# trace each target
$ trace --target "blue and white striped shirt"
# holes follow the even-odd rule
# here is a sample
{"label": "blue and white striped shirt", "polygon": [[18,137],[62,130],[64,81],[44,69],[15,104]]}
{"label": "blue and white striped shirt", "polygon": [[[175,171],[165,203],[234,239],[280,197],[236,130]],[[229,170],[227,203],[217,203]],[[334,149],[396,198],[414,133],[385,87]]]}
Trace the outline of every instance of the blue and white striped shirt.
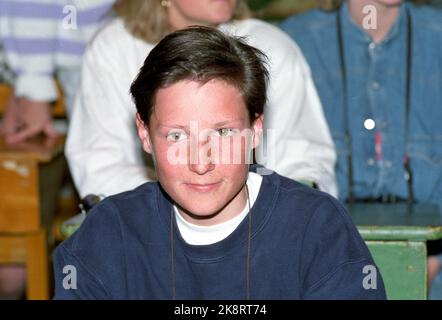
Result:
{"label": "blue and white striped shirt", "polygon": [[36,101],[50,101],[57,99],[57,93],[53,75],[58,68],[79,68],[86,45],[100,26],[106,19],[114,0],[0,0],[0,45],[3,49],[3,55],[0,59],[11,69],[15,77],[14,86],[16,96],[23,96]]}

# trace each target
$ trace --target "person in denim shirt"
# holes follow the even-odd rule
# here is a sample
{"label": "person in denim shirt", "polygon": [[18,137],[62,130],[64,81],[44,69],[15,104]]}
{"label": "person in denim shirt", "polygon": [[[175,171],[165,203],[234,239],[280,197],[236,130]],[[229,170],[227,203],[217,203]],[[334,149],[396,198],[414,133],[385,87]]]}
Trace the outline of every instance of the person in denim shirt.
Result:
{"label": "person in denim shirt", "polygon": [[[318,90],[338,154],[336,170],[340,199],[411,199],[418,202],[433,203],[442,208],[442,48],[442,11],[429,6],[421,6],[399,0],[348,0],[335,10],[314,10],[289,18],[281,24],[281,28],[285,31],[298,43],[311,67],[315,84]],[[429,278],[437,274],[440,263],[436,257],[429,260]]]}

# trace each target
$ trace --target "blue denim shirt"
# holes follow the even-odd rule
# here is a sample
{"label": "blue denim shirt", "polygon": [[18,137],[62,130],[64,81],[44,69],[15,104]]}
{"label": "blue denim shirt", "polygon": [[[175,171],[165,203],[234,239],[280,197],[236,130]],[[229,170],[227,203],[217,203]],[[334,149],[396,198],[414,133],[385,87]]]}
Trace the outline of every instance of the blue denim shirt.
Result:
{"label": "blue denim shirt", "polygon": [[[417,6],[407,3],[401,6],[400,15],[384,40],[378,44],[373,43],[370,37],[350,17],[348,7],[345,3],[339,11],[330,12],[315,10],[296,16],[291,17],[282,23],[281,27],[298,43],[311,67],[315,83],[317,87],[338,153],[337,172],[338,185],[341,199],[346,199],[348,195],[347,165],[349,148],[345,140],[345,131],[342,80],[336,26],[336,14],[341,15],[347,73],[349,130],[352,137],[351,145],[354,187],[354,195],[359,198],[376,197],[388,194],[408,198],[407,184],[403,162],[406,152],[410,159],[415,199],[421,202],[437,203],[442,206],[442,11],[426,6]],[[411,96],[408,139],[405,135],[405,121],[407,42],[407,25],[406,6],[412,18],[413,38],[413,61],[411,69]],[[375,132],[380,132],[382,136],[382,160],[378,158],[375,149]],[[367,130],[364,125],[365,119],[375,119],[376,127],[372,130]]]}
{"label": "blue denim shirt", "polygon": [[430,2],[430,4],[440,8],[442,8],[442,0],[430,0],[429,4]]}

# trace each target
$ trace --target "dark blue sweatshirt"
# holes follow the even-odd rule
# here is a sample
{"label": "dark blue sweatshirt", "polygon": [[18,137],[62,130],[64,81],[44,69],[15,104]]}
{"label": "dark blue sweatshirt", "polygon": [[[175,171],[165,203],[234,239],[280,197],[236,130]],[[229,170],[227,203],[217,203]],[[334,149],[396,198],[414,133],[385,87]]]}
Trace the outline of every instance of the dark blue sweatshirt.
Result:
{"label": "dark blue sweatshirt", "polygon": [[[55,250],[54,263],[56,282],[55,299],[172,299],[174,290],[176,299],[245,299],[249,293],[251,299],[385,299],[385,291],[382,279],[363,240],[342,205],[329,195],[309,188],[274,173],[265,176],[257,199],[252,208],[251,250],[248,256],[249,217],[245,218],[235,231],[225,239],[212,245],[195,246],[187,244],[182,238],[173,218],[171,227],[171,202],[158,183],[149,182],[134,190],[107,198],[91,210],[80,229]],[[247,291],[247,263],[249,259],[249,291]],[[173,260],[171,249],[171,238],[173,238]]]}

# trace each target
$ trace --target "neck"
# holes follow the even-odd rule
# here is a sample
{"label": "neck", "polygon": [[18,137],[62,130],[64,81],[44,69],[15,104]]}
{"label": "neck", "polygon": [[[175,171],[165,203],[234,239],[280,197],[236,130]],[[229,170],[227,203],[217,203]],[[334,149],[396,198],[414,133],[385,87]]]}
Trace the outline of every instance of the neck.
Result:
{"label": "neck", "polygon": [[190,20],[183,16],[179,11],[174,5],[170,5],[167,10],[167,18],[172,31],[175,31],[180,30],[194,25],[211,27],[215,27],[218,25],[214,24],[211,24],[207,22],[204,21]]}
{"label": "neck", "polygon": [[[381,3],[377,0],[349,0],[349,11],[352,18],[372,39],[375,43],[379,43],[385,38],[398,17],[401,3],[393,4],[389,5]],[[372,6],[376,9],[375,11],[371,10],[367,12],[363,8],[367,6]],[[366,24],[369,20],[370,26],[367,28]]]}

